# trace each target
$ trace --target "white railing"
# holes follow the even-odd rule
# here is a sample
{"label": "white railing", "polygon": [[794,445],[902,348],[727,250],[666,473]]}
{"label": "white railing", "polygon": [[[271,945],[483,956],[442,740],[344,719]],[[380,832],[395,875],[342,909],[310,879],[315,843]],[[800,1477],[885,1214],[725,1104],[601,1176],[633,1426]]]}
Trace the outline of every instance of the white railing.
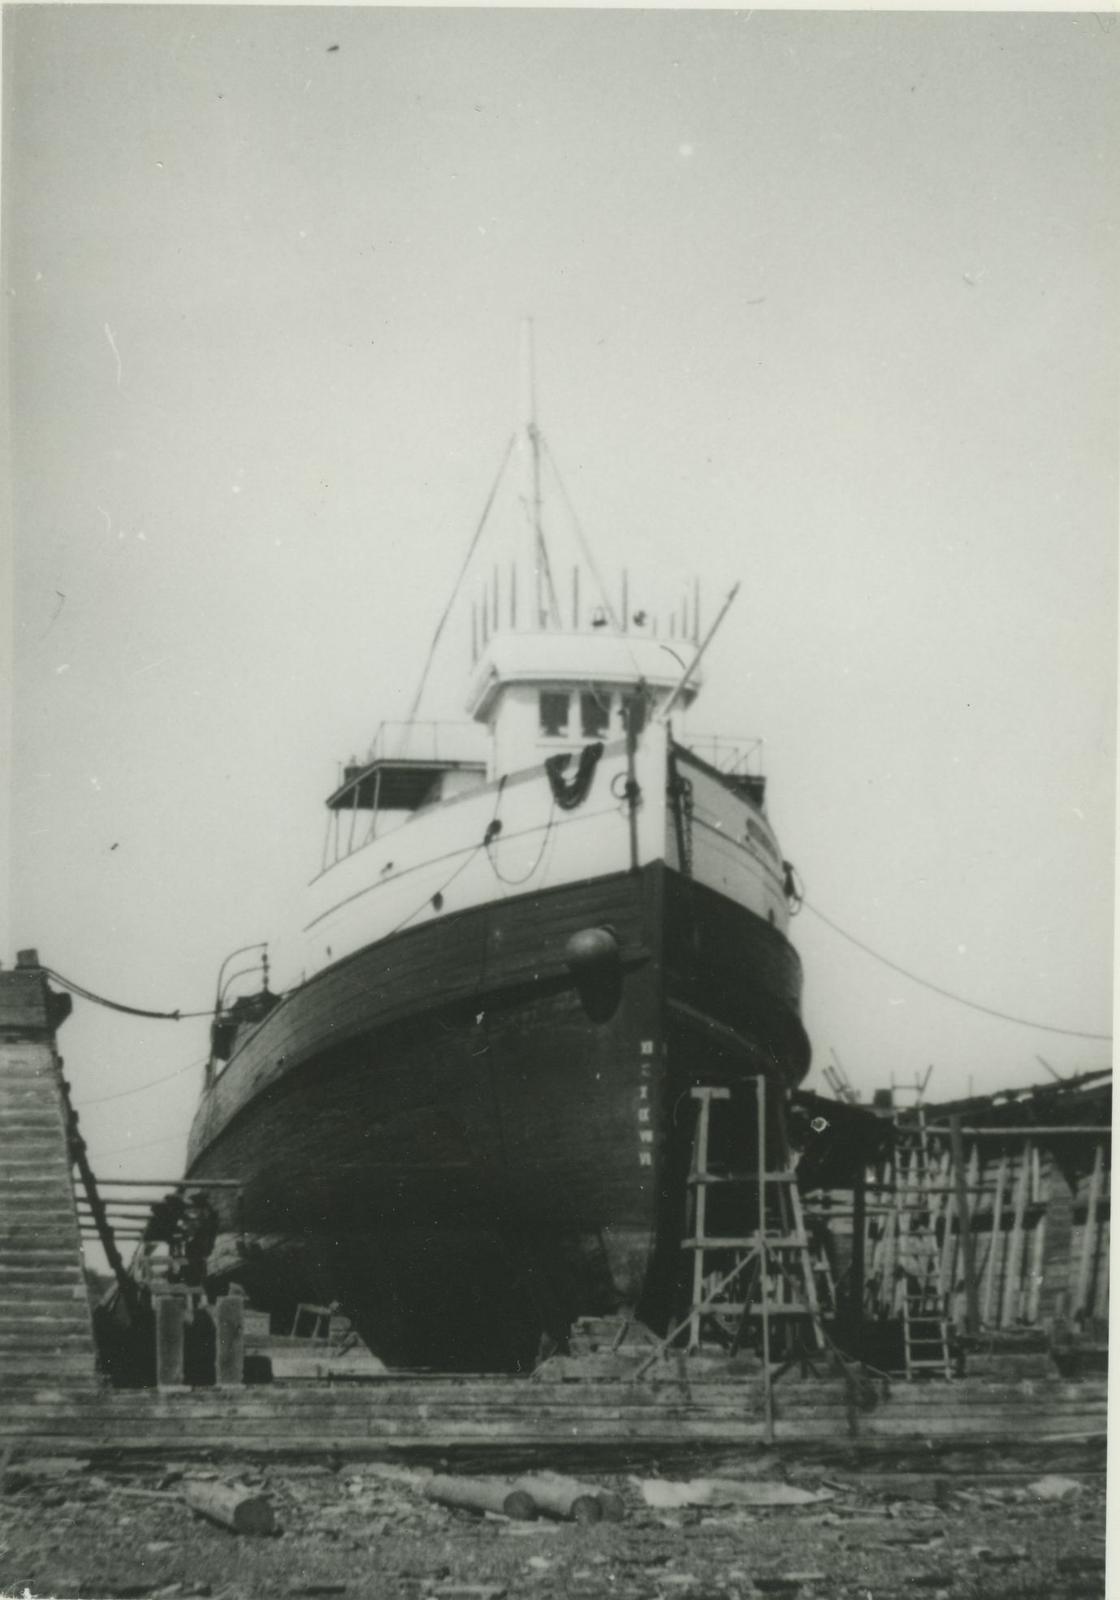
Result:
{"label": "white railing", "polygon": [[678,742],[685,748],[725,775],[742,775],[761,776],[764,747],[763,739],[742,735],[700,734],[696,735],[684,734],[678,737]]}

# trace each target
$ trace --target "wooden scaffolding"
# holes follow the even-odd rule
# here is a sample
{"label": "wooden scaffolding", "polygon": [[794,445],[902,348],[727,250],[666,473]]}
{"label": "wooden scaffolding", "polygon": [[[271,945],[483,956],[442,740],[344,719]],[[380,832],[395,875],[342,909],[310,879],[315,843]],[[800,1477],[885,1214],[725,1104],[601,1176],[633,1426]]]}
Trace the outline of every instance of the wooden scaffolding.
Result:
{"label": "wooden scaffolding", "polygon": [[[913,1375],[926,1362],[947,1363],[949,1329],[968,1335],[1066,1323],[1104,1325],[1108,1315],[1111,1139],[1107,1124],[963,1126],[959,1114],[939,1122],[920,1111],[898,1122],[893,1165],[872,1175],[866,1185],[880,1203],[867,1207],[865,1315],[878,1318],[897,1316],[902,1322],[907,1375]],[[934,1337],[935,1308],[945,1325],[945,1350],[917,1350],[916,1345]],[[918,1341],[910,1325],[916,1310],[923,1321]]]}
{"label": "wooden scaffolding", "polygon": [[[688,1218],[682,1248],[689,1258],[690,1303],[687,1312],[634,1371],[638,1379],[687,1334],[687,1351],[717,1350],[731,1358],[748,1348],[760,1358],[768,1438],[774,1431],[773,1381],[796,1361],[808,1362],[826,1351],[823,1315],[832,1309],[832,1281],[826,1252],[817,1248],[807,1227],[787,1138],[784,1101],[768,1092],[762,1075],[740,1089],[707,1085],[690,1090],[697,1109],[688,1182]],[[742,1136],[753,1125],[753,1143]]]}

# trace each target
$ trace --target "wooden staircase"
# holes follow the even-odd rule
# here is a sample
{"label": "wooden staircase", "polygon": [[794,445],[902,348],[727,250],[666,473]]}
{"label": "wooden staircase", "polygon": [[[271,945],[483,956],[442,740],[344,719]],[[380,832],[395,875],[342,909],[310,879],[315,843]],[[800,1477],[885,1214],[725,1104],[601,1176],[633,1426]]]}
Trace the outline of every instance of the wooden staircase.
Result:
{"label": "wooden staircase", "polygon": [[92,1392],[97,1388],[95,1349],[90,1308],[85,1282],[61,1084],[61,1064],[52,1044],[54,1028],[68,1009],[50,992],[33,952],[23,952],[15,971],[0,973],[0,1404],[39,1390]]}

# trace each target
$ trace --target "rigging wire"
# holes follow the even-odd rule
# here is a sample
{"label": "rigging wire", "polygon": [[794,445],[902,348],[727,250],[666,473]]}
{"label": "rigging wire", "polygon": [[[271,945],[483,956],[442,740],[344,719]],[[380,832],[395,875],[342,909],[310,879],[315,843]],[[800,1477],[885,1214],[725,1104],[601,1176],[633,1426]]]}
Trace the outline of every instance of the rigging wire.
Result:
{"label": "rigging wire", "polygon": [[392,929],[386,937],[391,937],[406,926],[428,905],[434,903],[438,897],[442,901],[443,893],[460,875],[486,846],[487,842],[498,819],[507,778],[503,775],[498,781],[495,798],[495,806],[485,838],[468,851],[465,857],[440,887],[432,895],[428,896]]}
{"label": "rigging wire", "polygon": [[[547,615],[560,630],[563,624],[547,549],[542,530],[536,519],[536,510],[522,494],[518,499],[534,541],[534,566],[539,580],[543,578],[547,611],[541,609],[539,597],[535,613],[538,618]],[[541,585],[538,581],[538,595]]]}
{"label": "rigging wire", "polygon": [[[174,1133],[139,1144],[128,1144],[117,1147],[111,1150],[98,1152],[97,1161],[101,1162],[117,1155],[128,1154],[163,1145],[179,1140],[183,1136],[179,1133]],[[167,1182],[178,1182],[181,1180],[175,1179]]]}
{"label": "rigging wire", "polygon": [[444,893],[477,856],[483,845],[475,844],[448,878],[432,894],[428,895],[406,916],[392,928],[384,938],[391,937],[405,927],[429,905],[433,904],[437,897],[441,900]]}
{"label": "rigging wire", "polygon": [[516,441],[516,435],[511,435],[508,441],[483,510],[447,603],[435,629],[418,685],[406,722],[410,724],[415,720],[427,682],[438,644],[484,530]]}
{"label": "rigging wire", "polygon": [[74,1102],[75,1109],[83,1109],[143,1093],[153,1088],[206,1065],[207,1058],[201,1058],[147,1083],[111,1094]]}
{"label": "rigging wire", "polygon": [[541,444],[572,524],[585,559],[598,588],[604,607],[613,626],[620,631],[625,631],[625,619],[620,620],[615,610],[576,511],[546,439],[541,435]]}
{"label": "rigging wire", "polygon": [[883,965],[922,987],[965,1007],[1010,1023],[1064,1036],[1106,1042],[1112,1041],[1112,1034],[1068,1028],[1037,1021],[1008,1013],[966,998],[921,977],[886,957],[844,929],[808,901],[803,899],[803,906],[841,937]]}

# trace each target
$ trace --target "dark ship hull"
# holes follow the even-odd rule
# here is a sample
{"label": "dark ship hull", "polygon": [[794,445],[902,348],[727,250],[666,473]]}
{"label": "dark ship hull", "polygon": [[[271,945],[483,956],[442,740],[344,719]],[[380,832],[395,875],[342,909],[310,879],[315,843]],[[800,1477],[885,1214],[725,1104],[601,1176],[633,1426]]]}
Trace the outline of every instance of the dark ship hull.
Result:
{"label": "dark ship hull", "polygon": [[[204,1100],[191,1134],[189,1176],[239,1178],[243,1193],[223,1217],[225,1268],[263,1306],[280,1309],[294,1301],[339,1302],[373,1350],[391,1365],[469,1370],[529,1368],[545,1338],[561,1344],[574,1317],[627,1312],[662,1330],[679,1304],[694,1083],[735,1083],[761,1073],[787,1089],[805,1075],[810,1051],[799,1017],[801,963],[785,936],[751,911],[657,861],[643,868],[488,902],[381,940],[330,966],[283,1000],[237,1049]],[[618,960],[588,971],[571,970],[570,939],[582,930],[607,928],[617,941]]]}

